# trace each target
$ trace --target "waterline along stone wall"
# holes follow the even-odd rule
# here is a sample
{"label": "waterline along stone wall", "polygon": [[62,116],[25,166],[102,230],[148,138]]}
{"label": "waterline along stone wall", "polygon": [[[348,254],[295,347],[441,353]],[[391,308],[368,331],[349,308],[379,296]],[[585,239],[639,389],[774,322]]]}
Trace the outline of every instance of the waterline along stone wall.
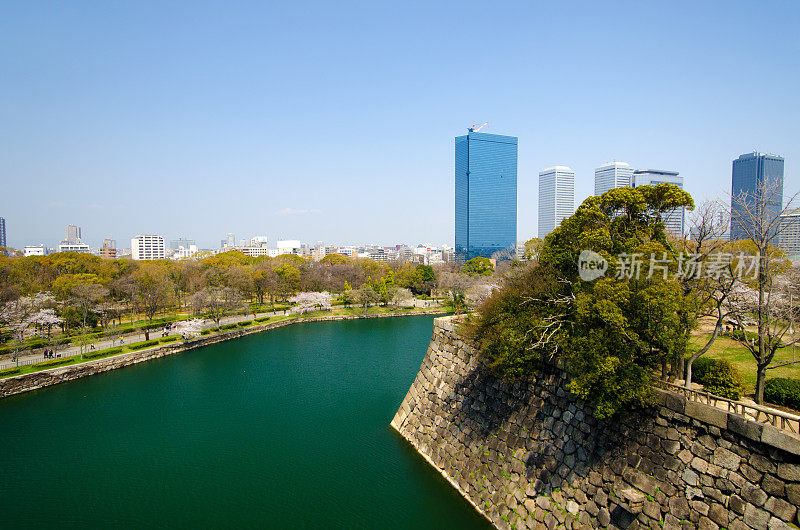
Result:
{"label": "waterline along stone wall", "polygon": [[430,346],[416,378],[391,424],[483,514],[499,528],[585,528],[606,527],[629,528],[778,529],[800,524],[800,440],[775,429],[667,392],[657,391],[658,403],[652,410],[632,412],[609,421],[597,421],[592,415],[590,406],[568,393],[566,374],[555,368],[523,382],[507,383],[494,376],[476,357],[474,349],[459,337],[456,317],[436,318]]}

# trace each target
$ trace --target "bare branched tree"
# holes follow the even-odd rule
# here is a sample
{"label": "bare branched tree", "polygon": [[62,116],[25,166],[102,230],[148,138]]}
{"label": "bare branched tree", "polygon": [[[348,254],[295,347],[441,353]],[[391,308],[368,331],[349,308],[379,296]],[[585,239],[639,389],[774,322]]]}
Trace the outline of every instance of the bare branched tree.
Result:
{"label": "bare branched tree", "polygon": [[[782,215],[792,208],[798,194],[791,197],[786,203],[782,203],[783,182],[776,179],[764,179],[755,193],[741,193],[731,198],[732,237],[737,233],[744,234],[743,240],[749,243],[758,260],[758,269],[755,280],[747,286],[754,290],[753,296],[742,295],[736,307],[736,321],[740,323],[733,337],[750,351],[757,364],[755,398],[756,403],[763,403],[766,371],[773,360],[776,350],[796,342],[795,338],[788,338],[788,343],[783,340],[790,328],[787,322],[788,312],[794,311],[786,302],[787,289],[792,285],[780,279],[780,275],[787,269],[787,264],[775,246],[789,226],[782,222]],[[751,316],[755,317],[757,330],[754,334],[746,330],[744,324]]]}

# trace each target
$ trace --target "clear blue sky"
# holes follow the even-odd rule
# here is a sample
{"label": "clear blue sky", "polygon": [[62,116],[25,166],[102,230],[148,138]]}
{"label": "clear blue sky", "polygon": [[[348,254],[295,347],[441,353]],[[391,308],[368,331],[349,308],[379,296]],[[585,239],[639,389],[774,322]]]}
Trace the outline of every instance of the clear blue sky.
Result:
{"label": "clear blue sky", "polygon": [[342,243],[453,243],[454,138],[473,123],[490,122],[484,131],[519,136],[519,240],[537,234],[538,171],[556,163],[576,169],[576,204],[593,192],[593,168],[615,159],[640,167],[680,170],[697,201],[730,193],[731,159],[754,148],[786,157],[786,191],[794,193],[799,185],[794,169],[800,156],[800,4],[796,2],[523,2],[281,3],[193,2],[5,2],[0,24],[0,216],[7,218],[10,246],[58,242],[67,223],[79,224],[90,245],[112,236],[122,248],[138,232],[195,238],[203,246],[217,246],[226,233]]}

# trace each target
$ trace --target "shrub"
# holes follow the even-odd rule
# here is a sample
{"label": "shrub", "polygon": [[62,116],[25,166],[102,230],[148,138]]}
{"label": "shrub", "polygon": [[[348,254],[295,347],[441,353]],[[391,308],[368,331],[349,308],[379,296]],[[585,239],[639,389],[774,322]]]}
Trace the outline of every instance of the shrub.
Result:
{"label": "shrub", "polygon": [[272,317],[261,317],[254,320],[257,322],[261,323],[269,321],[269,319]]}
{"label": "shrub", "polygon": [[4,377],[14,375],[20,372],[20,367],[10,367],[12,368],[8,368],[1,370],[0,371],[0,377]]}
{"label": "shrub", "polygon": [[800,410],[800,379],[792,378],[771,378],[766,380],[764,395],[765,400],[771,403],[788,407],[798,410]]}
{"label": "shrub", "polygon": [[33,367],[38,368],[49,368],[65,364],[73,361],[72,357],[64,357],[62,358],[58,358],[34,364]]}
{"label": "shrub", "polygon": [[230,330],[235,328],[238,327],[238,324],[234,323],[230,324],[228,324],[220,326],[219,329],[222,330]]}
{"label": "shrub", "polygon": [[83,354],[83,359],[89,359],[106,356],[116,355],[122,351],[122,347],[112,348]]}
{"label": "shrub", "polygon": [[177,335],[173,335],[171,336],[164,337],[160,339],[159,340],[160,343],[167,343],[179,340],[181,337]]}
{"label": "shrub", "polygon": [[132,350],[137,350],[150,347],[155,346],[159,344],[159,340],[152,340],[148,341],[145,341],[133,344],[128,347]]}
{"label": "shrub", "polygon": [[238,323],[238,326],[241,327],[246,327],[251,325],[255,323],[255,321],[251,320],[247,321],[243,321]]}
{"label": "shrub", "polygon": [[207,335],[215,331],[214,329],[205,329],[201,331],[201,335]]}
{"label": "shrub", "polygon": [[701,357],[693,363],[693,380],[703,385],[706,391],[712,394],[731,399],[740,399],[744,388],[743,378],[736,368],[728,361],[723,359],[717,359],[706,357]]}

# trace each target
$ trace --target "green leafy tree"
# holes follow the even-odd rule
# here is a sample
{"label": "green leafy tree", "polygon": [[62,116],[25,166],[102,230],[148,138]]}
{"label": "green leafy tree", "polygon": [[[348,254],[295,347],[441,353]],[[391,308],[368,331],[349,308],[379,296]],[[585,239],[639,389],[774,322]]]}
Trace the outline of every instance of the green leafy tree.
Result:
{"label": "green leafy tree", "polygon": [[[594,403],[597,417],[608,417],[629,406],[645,404],[658,369],[675,362],[685,351],[688,335],[684,330],[694,325],[680,309],[686,301],[684,291],[674,277],[674,251],[664,232],[663,216],[672,209],[680,207],[693,208],[693,201],[687,193],[674,185],[663,184],[652,187],[619,188],[585,200],[575,213],[546,238],[537,263],[491,296],[481,308],[480,315],[471,322],[470,329],[491,365],[512,377],[524,375],[537,367],[539,363],[563,359],[572,375],[570,391]],[[589,249],[608,261],[608,269],[604,277],[584,282],[580,277],[578,267],[579,255]],[[640,260],[658,257],[664,270],[651,275],[645,266],[636,266],[637,255]]]}
{"label": "green leafy tree", "polygon": [[494,267],[491,260],[485,257],[476,257],[467,261],[462,268],[462,272],[470,276],[491,276],[494,272]]}
{"label": "green leafy tree", "polygon": [[356,298],[355,291],[353,291],[348,281],[344,281],[344,289],[342,293],[342,301],[345,307],[348,307],[356,302]]}

